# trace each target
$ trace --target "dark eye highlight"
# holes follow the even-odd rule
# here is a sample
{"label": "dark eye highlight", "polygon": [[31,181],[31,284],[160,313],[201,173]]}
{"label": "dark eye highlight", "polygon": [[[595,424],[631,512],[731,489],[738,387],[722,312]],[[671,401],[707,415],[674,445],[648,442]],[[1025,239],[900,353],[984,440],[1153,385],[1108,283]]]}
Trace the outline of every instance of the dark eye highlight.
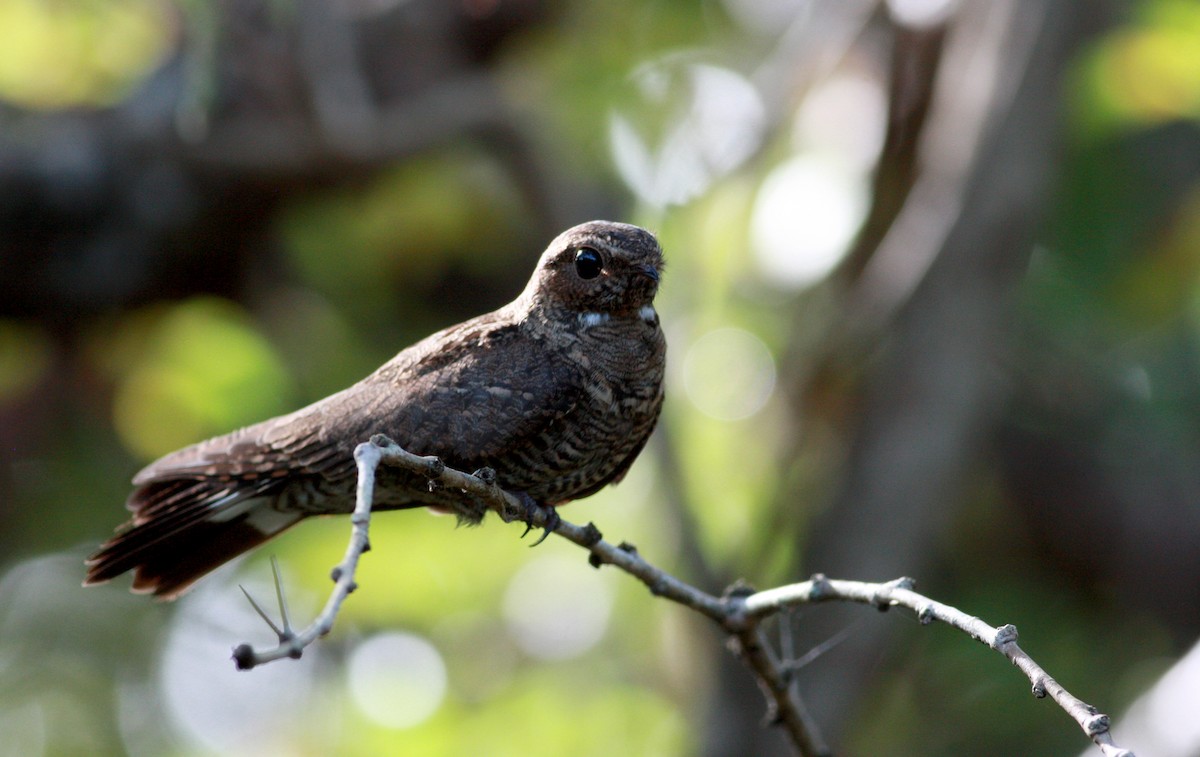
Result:
{"label": "dark eye highlight", "polygon": [[588,247],[582,247],[576,250],[574,260],[575,269],[580,278],[588,280],[598,277],[603,269],[603,263],[600,253],[595,249]]}

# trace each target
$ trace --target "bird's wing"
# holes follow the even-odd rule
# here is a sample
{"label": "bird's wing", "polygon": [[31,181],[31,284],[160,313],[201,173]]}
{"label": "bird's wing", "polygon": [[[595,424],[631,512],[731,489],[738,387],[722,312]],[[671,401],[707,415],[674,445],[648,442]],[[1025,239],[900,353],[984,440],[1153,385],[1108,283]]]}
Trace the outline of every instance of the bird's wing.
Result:
{"label": "bird's wing", "polygon": [[159,488],[145,485],[180,480],[239,481],[261,491],[271,480],[288,475],[315,475],[334,482],[355,476],[353,447],[381,432],[415,454],[439,455],[450,465],[471,471],[535,440],[552,424],[568,416],[580,400],[582,381],[578,364],[522,334],[518,326],[476,319],[435,335],[409,348],[360,383],[291,414],[260,423],[180,450],[144,468],[133,481],[153,498],[131,496],[129,506],[140,516],[151,516],[161,508],[177,504]]}
{"label": "bird's wing", "polygon": [[[175,597],[200,575],[297,522],[307,513],[322,511],[322,502],[314,501],[306,511],[281,510],[274,502],[284,489],[298,482],[324,480],[326,490],[352,492],[354,446],[381,432],[415,453],[440,455],[448,464],[471,471],[526,448],[555,422],[567,417],[578,401],[580,381],[569,362],[522,337],[515,328],[468,323],[442,334],[451,338],[418,343],[357,385],[298,411],[196,444],[160,459],[137,474],[127,506],[134,514],[130,522],[89,559],[88,583],[100,583],[136,567],[135,589]],[[403,493],[391,503],[394,507],[404,500]]]}
{"label": "bird's wing", "polygon": [[470,471],[522,451],[542,437],[551,426],[566,419],[580,403],[584,385],[583,368],[561,352],[522,334],[518,326],[468,322],[438,341],[438,349],[423,354],[417,344],[410,359],[386,366],[349,393],[353,395],[352,428],[343,427],[339,435],[356,443],[382,432],[413,453],[441,456],[447,464]]}

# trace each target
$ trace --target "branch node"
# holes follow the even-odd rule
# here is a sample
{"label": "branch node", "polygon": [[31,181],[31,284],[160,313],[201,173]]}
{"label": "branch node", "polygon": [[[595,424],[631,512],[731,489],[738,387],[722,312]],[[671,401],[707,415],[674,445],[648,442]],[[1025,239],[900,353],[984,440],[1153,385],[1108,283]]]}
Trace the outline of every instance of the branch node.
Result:
{"label": "branch node", "polygon": [[757,592],[753,586],[743,579],[739,578],[732,584],[727,587],[722,596],[722,600],[739,599],[743,599],[752,595]]}
{"label": "branch node", "polygon": [[759,623],[765,618],[806,602],[838,600],[870,604],[884,611],[895,604],[913,610],[923,625],[937,619],[989,644],[1025,672],[1037,697],[1052,696],[1110,757],[1132,757],[1132,753],[1112,746],[1108,717],[1069,695],[1016,645],[1017,629],[1012,624],[993,628],[979,619],[915,593],[913,579],[904,577],[882,584],[827,579],[823,573],[814,574],[809,581],[758,592],[741,578],[729,586],[720,599],[687,584],[643,560],[632,543],[623,542],[616,546],[604,541],[594,523],[581,527],[549,518],[558,511],[542,509],[528,494],[501,489],[495,482],[495,471],[483,468],[471,475],[446,467],[437,457],[421,457],[407,452],[385,436],[375,434],[369,443],[356,446],[354,455],[359,474],[352,533],[343,561],[330,571],[335,588],[318,618],[297,633],[291,630],[277,564],[273,562],[282,623],[281,629],[247,592],[254,609],[279,636],[279,646],[257,653],[248,643],[237,646],[231,654],[238,670],[248,670],[281,657],[300,658],[303,650],[317,638],[328,634],[345,597],[356,590],[355,571],[359,558],[369,547],[368,532],[377,467],[383,460],[428,477],[431,486],[442,485],[471,497],[472,506],[495,510],[507,523],[522,516],[527,524],[539,523],[588,549],[590,565],[614,564],[640,580],[656,596],[663,596],[704,614],[730,633],[726,645],[753,670],[770,703],[770,723],[783,725],[805,754],[826,755],[829,751],[816,735],[815,723],[805,710],[795,685],[796,672],[805,660],[792,660],[791,641],[781,642],[785,659],[776,656]]}
{"label": "branch node", "polygon": [[393,446],[394,442],[386,435],[381,433],[379,434],[375,434],[370,437],[370,443],[381,448],[387,448]]}
{"label": "branch node", "polygon": [[590,521],[583,527],[583,546],[590,548],[602,541],[603,535],[599,529]]}
{"label": "branch node", "polygon": [[503,497],[503,490],[497,489],[499,508],[497,512],[503,522],[508,523],[520,520],[526,523],[527,528],[522,534],[522,539],[532,529],[538,504],[531,496],[524,492],[514,492],[511,497]]}
{"label": "branch node", "polygon": [[445,474],[446,468],[446,464],[442,462],[442,458],[432,455],[420,458],[425,462],[425,475],[430,482],[434,482]]}
{"label": "branch node", "polygon": [[881,612],[887,612],[892,605],[893,601],[891,595],[892,584],[890,583],[881,585],[872,593],[870,603],[873,606]]}
{"label": "branch node", "polygon": [[998,651],[1005,645],[1011,643],[1016,642],[1018,638],[1018,631],[1014,624],[1007,624],[996,629],[996,634],[991,646]]}
{"label": "branch node", "polygon": [[234,661],[237,669],[241,671],[248,671],[253,669],[256,665],[254,652],[252,647],[248,644],[243,643],[234,648],[232,655]]}
{"label": "branch node", "polygon": [[1086,719],[1083,725],[1084,730],[1089,736],[1094,737],[1108,732],[1110,727],[1109,717],[1106,714],[1098,713]]}
{"label": "branch node", "polygon": [[831,585],[826,575],[822,573],[814,573],[810,578],[811,588],[809,592],[810,601],[816,602],[828,598],[832,593]]}
{"label": "branch node", "polygon": [[[582,540],[580,543],[586,548],[591,550],[588,557],[589,564],[594,568],[598,569],[610,561],[604,558],[601,552],[591,549],[603,540],[603,536],[599,530],[592,522],[588,522],[583,528]],[[617,548],[623,550],[628,545],[632,550],[632,554],[636,555],[636,548],[624,542]]]}
{"label": "branch node", "polygon": [[764,716],[763,721],[763,725],[767,727],[780,727],[786,724],[781,709],[772,699],[767,702],[767,711]]}
{"label": "branch node", "polygon": [[786,686],[790,686],[795,681],[799,680],[798,672],[800,667],[797,660],[791,660],[787,661],[780,661],[779,668],[779,674],[780,682]]}

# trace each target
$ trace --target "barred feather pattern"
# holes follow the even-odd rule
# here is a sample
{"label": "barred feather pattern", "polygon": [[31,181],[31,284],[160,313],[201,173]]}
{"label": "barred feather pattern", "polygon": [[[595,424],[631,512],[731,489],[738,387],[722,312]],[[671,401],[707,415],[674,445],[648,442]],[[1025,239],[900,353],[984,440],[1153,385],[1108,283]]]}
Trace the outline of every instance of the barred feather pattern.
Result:
{"label": "barred feather pattern", "polygon": [[[154,462],[137,475],[127,506],[134,516],[88,560],[87,584],[101,583],[132,569],[134,590],[173,599],[205,573],[313,515],[347,513],[353,510],[355,481],[354,446],[383,432],[414,453],[440,456],[447,464],[469,471],[491,466],[500,486],[550,506],[587,496],[623,477],[655,426],[662,404],[665,342],[653,302],[662,269],[662,251],[652,234],[635,226],[597,221],[572,228],[555,239],[545,251],[525,291],[505,307],[434,334],[404,350],[357,384],[300,410],[188,447]],[[462,493],[433,490],[414,473],[384,467],[377,472],[376,510],[461,504]],[[581,250],[599,259],[602,270],[580,266]],[[467,502],[468,508],[483,517],[483,503]]]}

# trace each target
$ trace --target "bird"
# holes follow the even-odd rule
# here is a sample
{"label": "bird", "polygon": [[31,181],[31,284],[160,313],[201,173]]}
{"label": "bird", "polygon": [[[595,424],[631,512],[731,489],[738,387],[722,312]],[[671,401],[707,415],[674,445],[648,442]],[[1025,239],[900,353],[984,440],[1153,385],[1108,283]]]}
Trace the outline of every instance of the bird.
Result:
{"label": "bird", "polygon": [[[527,500],[550,508],[588,496],[622,479],[647,442],[662,409],[666,343],[654,302],[664,267],[662,248],[653,233],[631,224],[594,220],[565,230],[547,245],[524,291],[504,307],[437,332],[404,349],[360,382],[296,411],[194,444],[160,458],[136,474],[126,506],[133,516],[87,559],[85,586],[99,584],[132,570],[132,591],[170,600],[179,597],[204,575],[311,516],[349,513],[354,509],[356,476],[353,448],[380,433],[411,452],[439,457],[446,465],[467,471],[491,468],[497,485]],[[464,493],[433,487],[419,475],[386,465],[377,471],[374,511],[425,507],[452,511],[472,524],[482,519],[486,505]]]}

